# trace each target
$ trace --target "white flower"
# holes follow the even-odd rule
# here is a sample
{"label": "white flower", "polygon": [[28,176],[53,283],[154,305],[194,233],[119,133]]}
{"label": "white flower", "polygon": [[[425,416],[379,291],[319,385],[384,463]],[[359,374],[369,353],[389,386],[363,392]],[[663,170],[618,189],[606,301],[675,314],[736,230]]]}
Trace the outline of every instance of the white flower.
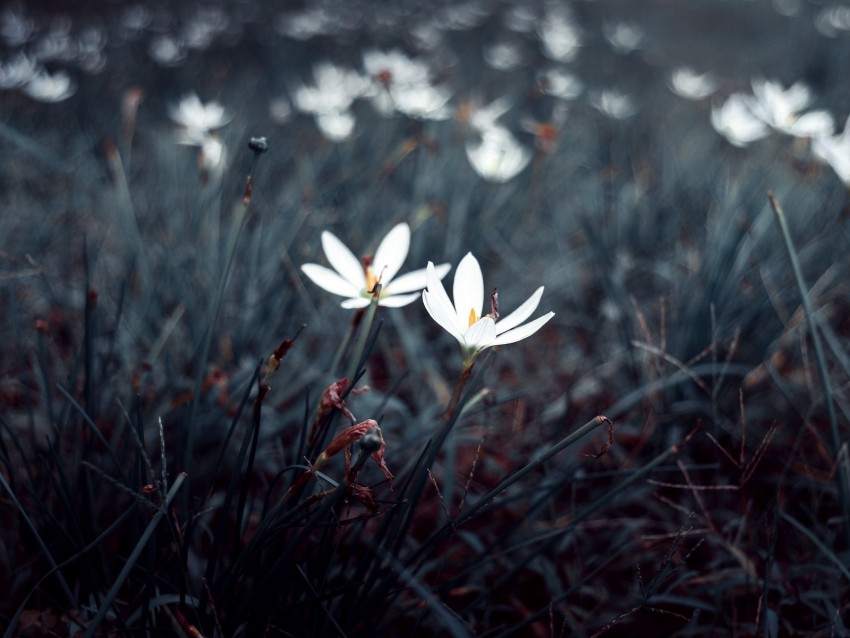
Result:
{"label": "white flower", "polygon": [[556,62],[569,62],[576,56],[581,45],[581,34],[573,16],[566,5],[551,5],[547,11],[546,15],[538,24],[538,35],[543,46],[543,55]]}
{"label": "white flower", "polygon": [[231,118],[222,105],[214,101],[204,104],[196,94],[192,94],[183,98],[178,105],[170,107],[170,118],[185,130],[185,136],[187,140],[196,139],[204,139],[208,133],[227,124]]}
{"label": "white flower", "polygon": [[0,62],[0,89],[12,89],[22,87],[33,79],[39,71],[39,66],[34,60],[23,53],[20,52],[6,62]]}
{"label": "white flower", "polygon": [[605,37],[617,53],[623,54],[627,54],[640,48],[644,41],[645,35],[643,30],[637,25],[625,22],[620,22],[615,24],[607,23],[603,24],[603,32]]}
{"label": "white flower", "polygon": [[612,89],[604,89],[594,93],[590,96],[589,100],[592,106],[608,117],[619,120],[624,120],[636,114],[638,110],[633,98],[629,95],[614,88]]}
{"label": "white flower", "polygon": [[778,131],[797,137],[812,137],[832,134],[834,125],[831,115],[824,111],[814,111],[803,115],[799,114],[811,104],[812,98],[809,88],[800,81],[785,90],[779,82],[761,80],[752,80],[754,99],[751,109],[764,123]]}
{"label": "white flower", "polygon": [[554,312],[549,312],[528,323],[523,324],[536,309],[542,296],[544,286],[539,287],[524,303],[503,319],[499,319],[497,308],[493,308],[493,314],[482,315],[484,296],[483,276],[478,262],[470,252],[458,264],[453,283],[453,293],[454,303],[450,300],[442,284],[437,270],[430,261],[427,267],[427,289],[422,292],[423,303],[433,319],[459,342],[467,362],[488,347],[510,344],[531,336],[554,316]]}
{"label": "white flower", "polygon": [[72,96],[76,90],[76,85],[70,76],[62,71],[58,71],[52,74],[42,69],[36,75],[32,76],[22,89],[27,95],[38,101],[48,103],[54,103],[62,101]]}
{"label": "white flower", "polygon": [[682,98],[690,100],[698,100],[706,98],[716,90],[717,84],[713,77],[710,73],[699,74],[692,69],[687,67],[681,67],[674,70],[671,75],[670,82],[670,87],[672,91]]}
{"label": "white flower", "polygon": [[[378,304],[387,307],[400,307],[410,303],[419,297],[419,291],[426,286],[426,273],[424,268],[395,277],[407,256],[410,242],[410,229],[406,223],[400,223],[391,229],[381,242],[372,258],[364,258],[363,263],[334,235],[326,230],[322,235],[322,247],[333,270],[317,264],[303,264],[302,270],[306,276],[326,291],[348,298],[340,304],[345,308],[362,308],[369,305],[376,283],[382,284]],[[435,276],[438,280],[446,275],[450,269],[450,264],[443,264],[435,268]]]}
{"label": "white flower", "polygon": [[713,106],[711,113],[711,123],[714,129],[730,143],[735,146],[743,148],[752,142],[766,137],[769,133],[768,126],[751,111],[749,97],[739,93],[735,93],[730,95],[721,106]]}
{"label": "white flower", "polygon": [[584,89],[584,85],[578,77],[562,68],[557,67],[553,67],[538,74],[538,85],[543,93],[564,100],[572,100],[580,96]]}
{"label": "white flower", "polygon": [[811,150],[818,159],[830,165],[844,184],[850,187],[850,118],[848,118],[842,133],[838,135],[821,136],[813,138]]}
{"label": "white flower", "polygon": [[486,180],[498,183],[504,183],[513,178],[527,166],[531,159],[531,152],[519,143],[508,130],[497,125],[482,131],[481,141],[466,143],[466,153],[471,165],[478,174]]}
{"label": "white flower", "polygon": [[393,101],[396,110],[404,115],[415,119],[444,120],[451,116],[451,112],[446,105],[451,96],[451,92],[444,87],[432,85],[428,83],[418,84],[395,84],[389,87],[389,94]]}

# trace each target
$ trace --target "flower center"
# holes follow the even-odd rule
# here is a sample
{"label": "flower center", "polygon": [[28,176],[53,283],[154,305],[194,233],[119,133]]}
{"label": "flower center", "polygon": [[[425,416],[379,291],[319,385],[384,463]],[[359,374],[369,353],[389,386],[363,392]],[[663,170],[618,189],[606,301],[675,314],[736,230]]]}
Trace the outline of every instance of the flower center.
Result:
{"label": "flower center", "polygon": [[470,310],[468,322],[468,327],[472,326],[475,323],[479,320],[479,318],[474,308],[471,308]]}
{"label": "flower center", "polygon": [[371,266],[365,266],[366,287],[366,291],[370,293],[374,290],[376,285],[379,281],[379,277],[376,276],[372,270]]}

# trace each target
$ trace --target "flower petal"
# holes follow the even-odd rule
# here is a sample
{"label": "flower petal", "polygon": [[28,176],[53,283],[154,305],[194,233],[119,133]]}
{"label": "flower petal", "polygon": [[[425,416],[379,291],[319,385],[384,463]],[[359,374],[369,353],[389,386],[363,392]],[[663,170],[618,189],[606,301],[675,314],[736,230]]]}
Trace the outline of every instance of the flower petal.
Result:
{"label": "flower petal", "polygon": [[378,305],[385,307],[401,307],[413,302],[420,297],[420,292],[414,292],[412,293],[397,295],[392,295],[381,298]]}
{"label": "flower petal", "polygon": [[335,235],[328,231],[323,231],[321,239],[324,252],[329,262],[334,269],[357,290],[356,295],[366,286],[366,281],[363,266],[357,258]]}
{"label": "flower petal", "polygon": [[[454,336],[459,339],[466,331],[468,327],[468,319],[462,322],[458,322],[456,311],[445,290],[433,263],[429,261],[426,269],[427,291],[429,295],[431,308],[436,310],[440,315],[442,319],[438,319],[432,312],[432,317]],[[450,328],[443,322],[448,322]]]}
{"label": "flower petal", "polygon": [[351,309],[355,309],[364,308],[368,306],[371,302],[371,298],[361,297],[352,297],[354,298],[347,299],[340,304],[342,308]]}
{"label": "flower petal", "polygon": [[493,345],[497,339],[496,330],[496,324],[491,317],[486,316],[470,326],[466,333],[464,338],[467,348],[472,351],[478,351]]}
{"label": "flower petal", "polygon": [[496,324],[497,334],[501,334],[523,323],[534,311],[537,307],[542,296],[544,288],[542,285],[522,305],[502,319],[498,320]]}
{"label": "flower petal", "polygon": [[388,285],[401,267],[408,254],[410,242],[410,229],[406,223],[401,223],[394,226],[384,238],[375,253],[372,265],[372,272],[381,279],[383,285]]}
{"label": "flower petal", "polygon": [[455,273],[453,285],[453,298],[460,326],[469,327],[470,310],[474,310],[476,319],[481,316],[484,296],[483,278],[479,264],[471,252],[466,254],[460,262]]}
{"label": "flower petal", "polygon": [[318,264],[308,264],[302,265],[301,269],[304,274],[318,286],[331,293],[347,297],[351,297],[359,295],[360,291],[352,282],[344,278],[336,272]]}
{"label": "flower petal", "polygon": [[530,322],[512,330],[503,333],[497,337],[492,345],[504,345],[517,342],[530,336],[537,331],[554,316],[555,312],[550,312]]}
{"label": "flower petal", "polygon": [[[426,269],[412,271],[392,280],[390,284],[384,287],[385,294],[392,295],[421,290],[426,287],[427,283]],[[451,268],[451,264],[442,264],[435,267],[438,278],[442,280]]]}
{"label": "flower petal", "polygon": [[422,293],[422,300],[427,312],[441,327],[454,337],[463,345],[463,336],[456,331],[454,311],[450,315],[446,314],[443,307],[437,300],[437,296],[425,289]]}

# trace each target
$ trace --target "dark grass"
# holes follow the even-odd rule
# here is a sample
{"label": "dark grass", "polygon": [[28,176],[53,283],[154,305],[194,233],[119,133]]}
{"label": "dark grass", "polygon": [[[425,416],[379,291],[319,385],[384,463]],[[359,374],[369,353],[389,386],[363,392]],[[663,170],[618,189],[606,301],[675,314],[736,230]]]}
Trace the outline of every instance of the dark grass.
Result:
{"label": "dark grass", "polygon": [[[634,93],[641,110],[627,121],[609,120],[580,99],[570,104],[553,153],[537,152],[530,167],[503,186],[483,182],[468,165],[459,124],[379,117],[366,102],[356,103],[357,135],[341,145],[327,142],[303,113],[282,126],[269,120],[267,100],[310,78],[310,62],[327,57],[356,67],[367,44],[414,46],[407,30],[425,15],[413,9],[395,28],[381,27],[380,6],[363,6],[357,27],[303,42],[282,37],[259,16],[248,22],[237,44],[218,43],[164,70],[147,58],[145,38],[124,40],[100,75],[80,75],[77,95],[59,105],[38,105],[14,91],[3,92],[0,239],[0,489],[0,623],[5,635],[55,635],[482,636],[841,636],[850,626],[847,521],[848,245],[847,188],[789,139],[773,136],[745,150],[731,148],[710,129],[707,103],[685,103],[665,89],[666,72],[683,62],[718,71],[725,92],[743,88],[753,75],[808,80],[839,122],[847,116],[846,49],[811,30],[812,5],[798,18],[779,17],[766,2],[654,7],[634,16],[628,4],[597,2],[574,4],[588,41],[571,68],[593,88],[616,86]],[[475,254],[508,311],[544,283],[541,311],[555,310],[556,317],[533,337],[478,358],[453,416],[443,419],[463,366],[457,346],[416,303],[405,308],[352,313],[300,275],[301,263],[322,261],[319,234],[330,229],[357,252],[371,250],[399,220],[415,229],[407,269]],[[549,117],[553,100],[534,91],[534,70],[548,64],[525,37],[529,65],[508,74],[484,67],[479,50],[498,35],[505,2],[478,27],[447,33],[439,66],[455,98],[515,96],[509,119],[527,145],[535,140],[518,128],[522,116]],[[223,102],[235,117],[221,132],[230,157],[221,176],[200,174],[193,149],[175,145],[166,107],[192,90]],[[350,422],[338,409],[319,410],[324,390],[345,376],[369,392],[343,395],[356,420],[380,423],[394,489],[369,456],[371,441],[355,441],[348,473],[339,454],[313,474],[309,465]],[[605,46],[599,26],[618,17],[641,21],[651,36],[643,52],[618,57]],[[120,101],[136,85],[146,92],[132,138],[123,134]],[[271,150],[257,159],[246,143],[255,135],[267,135]],[[788,243],[768,198],[769,190],[785,213]],[[255,182],[249,206],[242,201],[248,174]],[[274,351],[281,369],[266,374]]]}

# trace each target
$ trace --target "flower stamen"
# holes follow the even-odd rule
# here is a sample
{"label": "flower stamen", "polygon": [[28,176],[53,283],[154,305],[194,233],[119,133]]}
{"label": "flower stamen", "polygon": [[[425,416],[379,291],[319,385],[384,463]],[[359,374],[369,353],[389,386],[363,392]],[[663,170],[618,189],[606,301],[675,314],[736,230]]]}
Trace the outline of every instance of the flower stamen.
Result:
{"label": "flower stamen", "polygon": [[468,326],[471,326],[479,320],[479,318],[475,309],[471,308],[470,310],[468,322]]}

